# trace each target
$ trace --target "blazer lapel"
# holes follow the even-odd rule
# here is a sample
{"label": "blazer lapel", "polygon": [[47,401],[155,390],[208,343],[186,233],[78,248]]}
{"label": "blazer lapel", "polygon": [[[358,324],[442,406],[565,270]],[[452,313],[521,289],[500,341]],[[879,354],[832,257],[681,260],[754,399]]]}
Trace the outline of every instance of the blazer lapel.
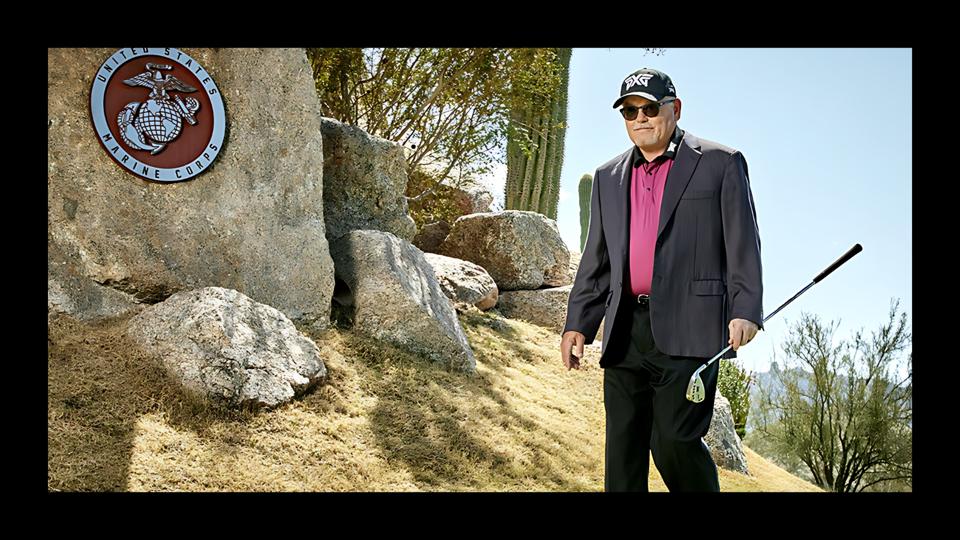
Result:
{"label": "blazer lapel", "polygon": [[697,138],[686,132],[675,157],[675,162],[671,168],[666,181],[661,206],[657,236],[659,238],[673,214],[678,204],[680,198],[691,178],[701,157],[700,146]]}

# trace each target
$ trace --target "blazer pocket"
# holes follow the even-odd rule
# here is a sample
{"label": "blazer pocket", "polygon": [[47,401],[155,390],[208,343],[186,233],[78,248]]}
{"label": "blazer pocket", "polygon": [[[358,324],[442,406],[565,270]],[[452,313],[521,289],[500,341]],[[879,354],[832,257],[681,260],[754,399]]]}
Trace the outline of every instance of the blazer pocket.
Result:
{"label": "blazer pocket", "polygon": [[709,199],[713,198],[717,195],[717,191],[699,190],[687,190],[681,195],[681,200],[686,200]]}
{"label": "blazer pocket", "polygon": [[695,280],[691,282],[690,288],[692,294],[700,296],[723,295],[726,293],[726,284],[721,280]]}

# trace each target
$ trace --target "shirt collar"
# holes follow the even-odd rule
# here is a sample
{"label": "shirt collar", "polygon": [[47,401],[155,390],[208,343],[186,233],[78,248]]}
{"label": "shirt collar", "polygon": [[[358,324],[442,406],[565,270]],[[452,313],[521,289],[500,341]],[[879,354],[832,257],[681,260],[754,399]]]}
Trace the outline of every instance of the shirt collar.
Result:
{"label": "shirt collar", "polygon": [[[678,127],[677,125],[666,150],[663,154],[657,158],[671,159],[675,159],[678,150],[684,134],[683,130]],[[638,167],[642,164],[648,163],[647,161],[638,147],[634,144],[632,156],[632,163],[634,168]]]}

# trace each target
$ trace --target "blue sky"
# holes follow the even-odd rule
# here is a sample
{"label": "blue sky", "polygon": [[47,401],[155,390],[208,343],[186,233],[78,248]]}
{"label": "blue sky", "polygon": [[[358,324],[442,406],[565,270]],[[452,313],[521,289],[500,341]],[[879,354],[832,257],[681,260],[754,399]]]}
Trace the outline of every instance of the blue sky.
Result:
{"label": "blue sky", "polygon": [[[748,163],[762,246],[765,315],[771,313],[857,242],[865,250],[775,316],[753,342],[739,351],[742,366],[754,371],[767,371],[774,352],[782,358],[781,342],[802,311],[817,314],[825,321],[841,321],[834,339],[848,339],[856,329],[874,330],[887,320],[891,298],[899,298],[912,327],[912,171],[912,50],[902,49],[667,49],[659,57],[638,49],[575,49],[571,58],[568,121],[557,225],[569,248],[579,249],[579,205],[576,191],[579,178],[631,146],[622,118],[612,107],[624,77],[642,66],[658,69],[670,75],[684,104],[679,126],[696,135],[742,151]],[[502,200],[502,187],[494,190]]]}

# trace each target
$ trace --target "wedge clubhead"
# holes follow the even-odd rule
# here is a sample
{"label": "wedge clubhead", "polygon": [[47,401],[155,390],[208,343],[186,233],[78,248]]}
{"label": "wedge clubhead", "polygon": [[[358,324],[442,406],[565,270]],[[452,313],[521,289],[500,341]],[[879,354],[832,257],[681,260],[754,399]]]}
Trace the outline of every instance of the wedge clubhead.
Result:
{"label": "wedge clubhead", "polygon": [[686,398],[690,401],[697,403],[704,401],[705,397],[705,386],[701,377],[701,372],[705,370],[711,364],[732,348],[732,346],[728,346],[706,363],[698,368],[692,375],[688,384],[686,394]]}
{"label": "wedge clubhead", "polygon": [[698,374],[691,381],[688,386],[686,395],[687,399],[693,402],[698,403],[702,402],[705,398],[705,388],[702,380]]}

